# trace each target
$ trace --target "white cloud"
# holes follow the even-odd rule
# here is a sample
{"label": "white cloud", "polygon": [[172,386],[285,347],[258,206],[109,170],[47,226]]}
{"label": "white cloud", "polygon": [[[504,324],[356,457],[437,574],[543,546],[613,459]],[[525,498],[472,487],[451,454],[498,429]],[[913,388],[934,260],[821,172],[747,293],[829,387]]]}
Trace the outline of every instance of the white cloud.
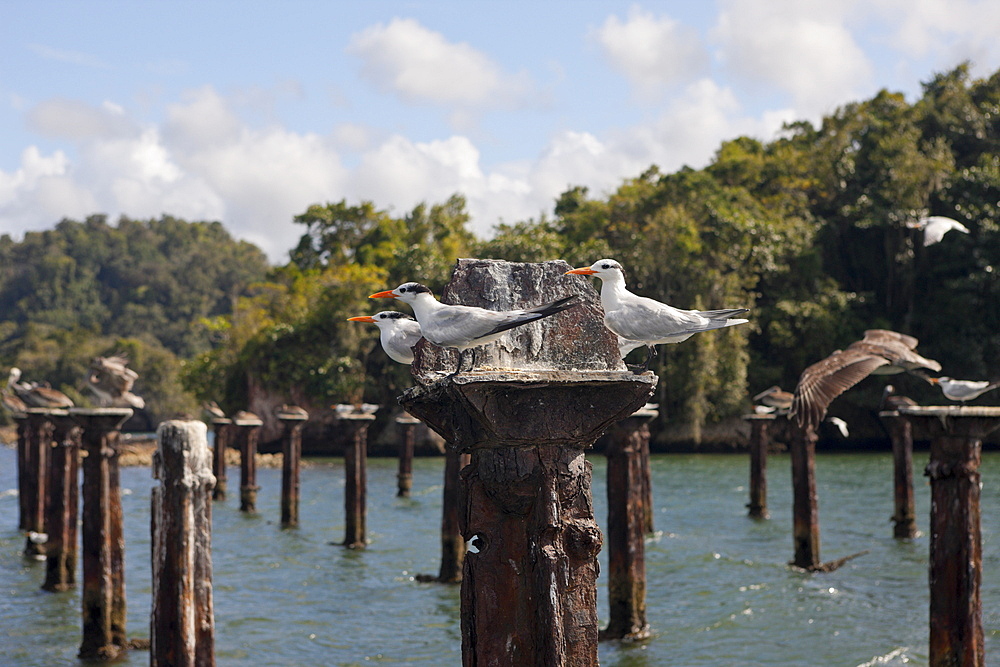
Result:
{"label": "white cloud", "polygon": [[531,86],[526,76],[508,74],[485,55],[468,44],[448,42],[442,34],[425,28],[415,20],[396,18],[385,25],[380,23],[354,35],[346,51],[362,59],[362,74],[380,90],[394,94],[408,102],[479,108],[512,106],[527,99]]}
{"label": "white cloud", "polygon": [[623,21],[613,15],[607,18],[604,23],[595,33],[595,37],[614,67],[624,74],[639,90],[642,95],[650,95],[668,87],[694,79],[707,72],[709,61],[708,54],[695,31],[666,16],[657,17],[634,5],[629,11],[627,20]]}
{"label": "white cloud", "polygon": [[825,3],[784,0],[762,3],[751,0],[729,0],[723,3],[713,35],[718,44],[720,57],[735,78],[768,85],[787,94],[800,114],[814,120],[835,107],[868,92],[873,79],[873,67],[849,29],[847,19],[858,3]]}
{"label": "white cloud", "polygon": [[121,107],[107,101],[98,108],[77,100],[57,98],[45,101],[33,107],[26,115],[27,125],[40,134],[49,137],[60,138],[75,141],[102,138],[113,138],[135,136],[139,131],[138,126],[125,116]]}

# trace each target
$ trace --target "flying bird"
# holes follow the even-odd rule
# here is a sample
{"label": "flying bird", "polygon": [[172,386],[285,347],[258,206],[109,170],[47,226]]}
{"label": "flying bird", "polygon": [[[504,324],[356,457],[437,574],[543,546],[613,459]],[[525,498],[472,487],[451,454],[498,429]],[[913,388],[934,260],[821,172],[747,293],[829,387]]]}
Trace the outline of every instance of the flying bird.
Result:
{"label": "flying bird", "polygon": [[404,313],[393,311],[381,311],[372,316],[361,316],[348,318],[348,321],[357,321],[375,324],[379,329],[381,346],[387,355],[394,361],[404,364],[412,364],[414,359],[413,347],[422,336],[420,325],[414,318]]}
{"label": "flying bird", "polygon": [[1000,386],[1000,382],[955,380],[945,376],[934,378],[928,378],[928,381],[939,386],[944,396],[950,400],[957,401],[967,401],[975,399],[983,394]]}
{"label": "flying bird", "polygon": [[[407,282],[392,290],[386,290],[373,294],[368,298],[396,298],[411,306],[424,338],[440,347],[456,349],[459,353],[458,365],[452,377],[461,370],[465,351],[496,341],[508,330],[555,314],[580,304],[579,295],[574,294],[533,308],[504,311],[495,311],[472,306],[444,304],[435,299],[427,286],[414,282]],[[472,366],[476,363],[473,357]]]}
{"label": "flying bird", "polygon": [[25,403],[27,407],[53,409],[62,409],[74,407],[73,401],[62,392],[36,383],[25,383],[19,382],[21,375],[21,370],[15,367],[10,369],[7,385],[14,393],[18,397]]}
{"label": "flying bird", "polygon": [[128,359],[125,355],[119,354],[107,357],[95,357],[92,361],[86,378],[87,386],[97,398],[99,404],[103,407],[125,407],[137,409],[145,408],[145,400],[131,391],[139,376],[134,370],[127,367]]}
{"label": "flying bird", "polygon": [[605,313],[604,322],[608,329],[627,341],[635,341],[647,346],[647,356],[641,370],[646,370],[658,344],[665,343],[679,343],[700,332],[746,323],[747,319],[729,319],[748,312],[746,308],[706,311],[682,310],[646,297],[638,296],[627,290],[622,266],[613,259],[601,259],[590,266],[571,270],[566,274],[585,275],[594,275],[602,280],[601,301]]}
{"label": "flying bird", "polygon": [[902,407],[910,407],[917,406],[916,401],[909,397],[895,393],[895,388],[891,383],[884,387],[882,396],[879,407],[879,412],[886,411],[897,411]]}
{"label": "flying bird", "polygon": [[754,396],[752,400],[759,403],[764,406],[777,410],[786,411],[791,408],[793,398],[793,394],[783,390],[777,385],[774,385]]}
{"label": "flying bird", "polygon": [[847,422],[841,418],[837,417],[827,417],[824,421],[832,425],[837,431],[840,436],[845,439],[849,437],[849,428]]}
{"label": "flying bird", "polygon": [[940,370],[940,363],[921,356],[914,351],[918,341],[914,337],[888,330],[867,330],[862,340],[854,342],[844,350],[837,350],[826,358],[806,368],[801,375],[793,395],[792,406],[788,416],[795,417],[800,428],[817,427],[833,400],[869,375],[882,375],[906,372],[916,373],[920,369]]}
{"label": "flying bird", "polygon": [[923,243],[925,247],[935,244],[941,241],[945,234],[953,230],[969,234],[969,229],[954,219],[942,216],[928,216],[922,218],[915,222],[906,223],[908,227],[916,229],[922,229],[924,238]]}

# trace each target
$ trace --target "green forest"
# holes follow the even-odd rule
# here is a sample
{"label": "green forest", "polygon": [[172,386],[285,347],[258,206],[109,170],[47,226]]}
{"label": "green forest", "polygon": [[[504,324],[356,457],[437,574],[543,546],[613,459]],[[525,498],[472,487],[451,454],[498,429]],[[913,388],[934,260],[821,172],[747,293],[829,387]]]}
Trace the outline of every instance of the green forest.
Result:
{"label": "green forest", "polygon": [[[559,259],[580,267],[609,256],[624,265],[630,290],[681,308],[750,308],[750,323],[660,348],[650,368],[659,376],[660,423],[695,444],[710,438],[710,429],[747,413],[751,395],[775,383],[791,391],[803,368],[860,338],[866,328],[886,328],[915,335],[922,355],[938,360],[951,378],[980,379],[1000,377],[1000,73],[973,81],[965,65],[925,81],[921,98],[912,102],[885,89],[869,100],[847,103],[815,126],[807,121],[790,124],[771,142],[742,136],[723,143],[705,168],[664,173],[655,165],[622,181],[614,192],[600,197],[582,187],[568,187],[541,218],[498,225],[488,239],[473,235],[461,192],[442,202],[427,202],[400,216],[388,204],[367,201],[303,202],[300,239],[283,266],[270,266],[260,249],[232,237],[220,222],[122,218],[112,225],[102,214],[26,234],[22,241],[0,236],[0,364],[22,368],[26,381],[47,381],[85,406],[90,397],[81,395],[84,373],[92,356],[124,351],[140,376],[136,388],[154,421],[185,413],[197,416],[200,401],[215,400],[228,412],[243,408],[252,385],[300,404],[319,406],[362,400],[389,406],[411,382],[409,368],[390,361],[378,347],[377,328],[345,321],[386,307],[367,300],[367,294],[417,279],[439,294],[459,256],[530,262]],[[831,413],[872,415],[886,379],[870,378],[834,403]],[[924,247],[922,232],[907,225],[929,214],[954,218],[970,229]],[[908,376],[892,382],[923,404],[943,403],[939,390]],[[1000,392],[991,392],[976,404],[997,404]]]}

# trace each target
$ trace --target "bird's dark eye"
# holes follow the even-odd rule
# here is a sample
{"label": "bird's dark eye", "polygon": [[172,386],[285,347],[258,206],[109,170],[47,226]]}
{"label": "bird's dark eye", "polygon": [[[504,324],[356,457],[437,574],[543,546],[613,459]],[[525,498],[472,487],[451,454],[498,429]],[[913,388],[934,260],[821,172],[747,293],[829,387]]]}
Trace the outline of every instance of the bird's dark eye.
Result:
{"label": "bird's dark eye", "polygon": [[404,287],[399,289],[400,293],[403,293],[407,292],[407,288]]}
{"label": "bird's dark eye", "polygon": [[607,269],[611,268],[610,265],[611,264],[604,263],[606,264],[602,264],[601,268],[603,269]]}

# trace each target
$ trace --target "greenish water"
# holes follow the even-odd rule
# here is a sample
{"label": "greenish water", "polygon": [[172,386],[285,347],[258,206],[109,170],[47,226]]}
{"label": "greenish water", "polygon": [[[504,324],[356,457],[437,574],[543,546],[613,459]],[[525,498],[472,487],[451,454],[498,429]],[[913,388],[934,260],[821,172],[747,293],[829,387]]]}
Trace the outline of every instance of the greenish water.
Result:
{"label": "greenish water", "polygon": [[[682,666],[926,665],[928,631],[927,536],[904,542],[892,539],[892,462],[889,454],[819,454],[817,463],[822,559],[829,560],[867,549],[871,552],[828,574],[801,574],[785,567],[792,555],[790,475],[787,455],[769,459],[769,521],[755,522],[746,518],[748,459],[738,455],[660,455],[653,458],[656,537],[647,542],[648,618],[656,636],[641,644],[601,643],[601,664],[633,667]],[[279,526],[280,470],[259,469],[258,516],[243,516],[236,497],[215,505],[213,540],[217,657],[218,665],[460,665],[459,587],[414,582],[414,574],[438,572],[442,458],[414,461],[414,496],[408,500],[395,499],[396,461],[372,458],[368,470],[368,550],[352,551],[328,544],[343,539],[343,467],[339,460],[316,462],[301,471],[301,528],[284,531]],[[0,665],[73,665],[80,641],[80,603],[78,591],[56,594],[40,591],[45,564],[22,561],[23,539],[17,530],[15,451],[0,449]],[[125,523],[128,620],[129,636],[147,637],[150,601],[149,468],[125,468],[121,474]],[[983,603],[987,661],[998,649],[1000,597],[1000,453],[986,453],[983,460]],[[930,489],[921,474],[928,455],[919,452],[914,458],[919,526],[926,531]],[[593,455],[595,512],[599,525],[606,521],[604,457]],[[600,577],[598,593],[602,624],[607,623],[606,577]],[[147,665],[148,652],[132,652],[121,665]],[[238,469],[229,469],[230,487],[238,486]]]}

